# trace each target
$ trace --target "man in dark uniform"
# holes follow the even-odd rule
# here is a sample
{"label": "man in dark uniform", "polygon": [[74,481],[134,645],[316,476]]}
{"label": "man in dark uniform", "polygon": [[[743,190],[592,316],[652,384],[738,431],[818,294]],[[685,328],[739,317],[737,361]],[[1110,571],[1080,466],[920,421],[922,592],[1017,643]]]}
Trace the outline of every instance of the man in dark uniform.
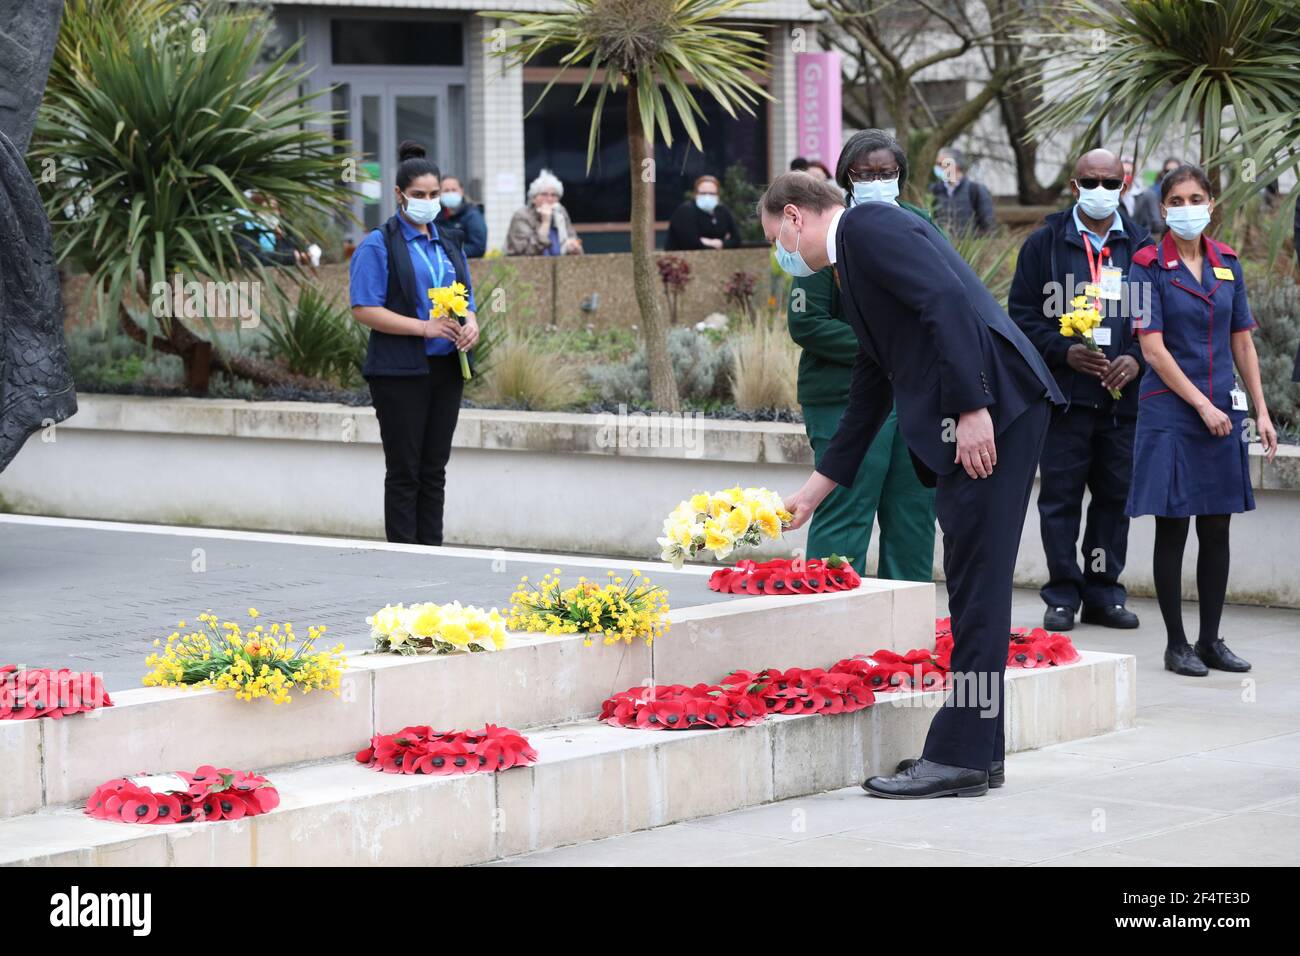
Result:
{"label": "man in dark uniform", "polygon": [[870,444],[895,403],[899,427],[922,483],[936,487],[936,516],[944,535],[944,564],[955,643],[952,659],[955,689],[933,720],[922,756],[892,777],[872,777],[863,784],[872,795],[897,798],[982,795],[999,782],[1003,767],[1003,680],[1010,628],[1013,570],[1024,518],[1052,404],[1062,398],[1041,357],[936,227],[890,203],[865,202],[845,212],[839,188],[797,172],[777,176],[758,204],[763,226],[783,270],[801,277],[833,264],[842,297],[842,315],[856,333],[858,346],[847,410],[820,463],[803,487],[784,501],[796,527],[803,525],[836,484],[851,487]]}
{"label": "man in dark uniform", "polygon": [[[1079,158],[1070,187],[1076,200],[1071,209],[1051,215],[1021,246],[1007,311],[1045,358],[1069,404],[1054,414],[1040,464],[1039,515],[1049,579],[1040,593],[1047,606],[1043,626],[1057,632],[1071,629],[1082,606],[1082,621],[1115,628],[1137,628],[1139,619],[1125,607],[1126,592],[1119,579],[1125,564],[1129,523],[1125,510],[1132,473],[1134,431],[1138,407],[1138,383],[1143,365],[1141,349],[1131,330],[1132,312],[1127,276],[1134,252],[1152,243],[1145,228],[1124,215],[1120,205],[1124,175],[1120,158],[1098,148]],[[1059,318],[1076,295],[1086,295],[1091,304],[1100,305],[1105,323],[1093,332],[1101,353],[1061,334]],[[1082,545],[1082,570],[1077,546],[1085,486],[1091,495]]]}

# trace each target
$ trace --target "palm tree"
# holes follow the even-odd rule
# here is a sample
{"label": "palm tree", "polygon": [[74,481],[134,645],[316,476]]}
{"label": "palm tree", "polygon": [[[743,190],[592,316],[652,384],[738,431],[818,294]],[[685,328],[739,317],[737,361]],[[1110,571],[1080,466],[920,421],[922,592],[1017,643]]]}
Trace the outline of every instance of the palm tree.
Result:
{"label": "palm tree", "polygon": [[[703,115],[693,87],[702,88],[733,118],[738,108],[750,113],[759,98],[770,98],[754,76],[767,71],[760,48],[765,39],[756,31],[723,23],[754,0],[568,0],[565,10],[550,13],[484,12],[479,15],[515,22],[505,33],[510,42],[494,52],[519,66],[546,50],[562,50],[561,66],[584,66],[588,72],[576,98],[580,103],[594,84],[598,87],[589,135],[587,169],[593,160],[603,108],[608,94],[625,88],[631,195],[631,237],[634,285],[644,331],[652,401],[661,409],[675,411],[680,403],[668,349],[668,327],[658,298],[654,265],[654,144],[657,133],[670,145],[674,117],[697,149],[702,149],[697,122]],[[554,81],[543,90],[538,102],[550,91]]]}
{"label": "palm tree", "polygon": [[245,355],[214,353],[213,344],[169,309],[132,314],[123,299],[133,290],[149,303],[149,291],[181,274],[185,281],[223,281],[250,276],[236,240],[250,204],[246,191],[275,198],[284,230],[301,240],[326,218],[348,210],[352,193],[342,174],[344,157],[326,130],[331,114],[313,108],[300,90],[302,71],[291,65],[296,46],[265,65],[259,61],[271,27],[263,13],[232,10],[227,4],[183,4],[166,0],[69,0],[29,159],[36,180],[46,184],[46,203],[59,260],[78,263],[91,274],[91,285],[102,297],[100,315],[115,316],[130,336],[183,359],[190,389],[203,392],[210,368],[264,383],[286,381],[284,370]]}
{"label": "palm tree", "polygon": [[1230,206],[1300,164],[1300,86],[1295,77],[1300,57],[1300,7],[1292,0],[1069,0],[1060,44],[1049,67],[1049,84],[1071,91],[1064,98],[1047,102],[1032,114],[1032,134],[1040,138],[1083,125],[1081,140],[1095,143],[1104,126],[1131,142],[1143,135],[1147,143],[1158,143],[1179,130],[1186,145],[1197,133],[1200,160],[1216,181],[1227,175],[1233,180],[1222,198]]}

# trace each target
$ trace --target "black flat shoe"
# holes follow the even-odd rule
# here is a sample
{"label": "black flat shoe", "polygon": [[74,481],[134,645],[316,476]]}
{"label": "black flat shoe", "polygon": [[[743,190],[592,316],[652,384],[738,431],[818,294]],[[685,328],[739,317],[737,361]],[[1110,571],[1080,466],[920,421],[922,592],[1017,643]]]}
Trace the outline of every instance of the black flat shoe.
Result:
{"label": "black flat shoe", "polygon": [[1198,641],[1194,649],[1195,655],[1209,668],[1232,672],[1246,672],[1251,670],[1252,665],[1232,652],[1222,639],[1216,639],[1208,645],[1204,645]]}
{"label": "black flat shoe", "polygon": [[[988,774],[988,784],[990,789],[1001,788],[1005,783],[1005,761],[996,761],[991,764]],[[915,758],[910,758],[900,761],[896,768],[896,773],[903,773],[919,761]]]}
{"label": "black flat shoe", "polygon": [[1082,623],[1094,624],[1117,629],[1133,629],[1139,627],[1139,620],[1137,616],[1122,605],[1117,604],[1109,606],[1092,608],[1084,607],[1081,614]]}
{"label": "black flat shoe", "polygon": [[1051,607],[1044,613],[1043,627],[1051,632],[1067,631],[1073,628],[1075,621],[1075,613],[1073,609],[1068,607]]}
{"label": "black flat shoe", "polygon": [[861,786],[871,795],[891,799],[924,799],[951,796],[965,797],[982,796],[989,792],[988,772],[940,764],[921,758],[905,771],[889,777],[880,776],[868,778]]}
{"label": "black flat shoe", "polygon": [[1187,643],[1178,648],[1172,648],[1166,649],[1164,659],[1165,669],[1183,676],[1203,677],[1208,675],[1208,668]]}

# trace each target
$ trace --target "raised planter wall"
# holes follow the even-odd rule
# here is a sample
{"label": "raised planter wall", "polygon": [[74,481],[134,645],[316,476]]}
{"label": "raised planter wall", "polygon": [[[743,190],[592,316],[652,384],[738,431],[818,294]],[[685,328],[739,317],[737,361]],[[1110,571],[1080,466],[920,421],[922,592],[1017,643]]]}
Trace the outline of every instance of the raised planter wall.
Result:
{"label": "raised planter wall", "polygon": [[[17,513],[382,538],[383,459],[373,410],[332,405],[82,395],[78,415],[33,437],[0,478],[0,507]],[[654,555],[662,518],[687,494],[739,484],[793,491],[811,468],[811,453],[800,425],[719,421],[658,422],[654,430],[646,418],[463,409],[448,470],[447,543],[644,558]],[[1271,465],[1252,450],[1251,469],[1258,510],[1236,517],[1229,601],[1300,608],[1300,449],[1285,447]],[[1152,518],[1132,522],[1124,582],[1134,594],[1151,594]],[[1017,567],[1017,583],[1037,587],[1046,577],[1036,507],[1030,506]],[[1194,597],[1195,546],[1188,547],[1185,578],[1188,597]],[[807,537],[802,530],[787,536],[781,549],[802,548]]]}

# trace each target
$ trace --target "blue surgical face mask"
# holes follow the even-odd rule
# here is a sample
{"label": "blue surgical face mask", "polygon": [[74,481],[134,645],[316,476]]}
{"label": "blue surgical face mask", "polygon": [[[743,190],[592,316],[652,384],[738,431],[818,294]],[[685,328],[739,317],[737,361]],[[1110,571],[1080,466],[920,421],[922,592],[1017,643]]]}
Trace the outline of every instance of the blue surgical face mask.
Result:
{"label": "blue surgical face mask", "polygon": [[1085,214],[1095,220],[1105,219],[1112,215],[1118,207],[1120,198],[1120,190],[1108,190],[1101,185],[1093,189],[1079,188],[1079,195],[1078,204]]}
{"label": "blue surgical face mask", "polygon": [[410,221],[417,224],[427,224],[433,221],[439,210],[439,202],[433,199],[413,198],[406,196],[407,204],[404,211]]}
{"label": "blue surgical face mask", "polygon": [[463,201],[463,195],[455,191],[443,192],[440,194],[439,201],[442,206],[450,211],[458,209],[461,205]]}
{"label": "blue surgical face mask", "polygon": [[936,164],[932,167],[934,176],[938,179],[942,181],[946,179],[946,169],[941,165]]}
{"label": "blue surgical face mask", "polygon": [[870,202],[886,202],[895,203],[899,194],[899,187],[898,178],[890,180],[883,180],[871,182],[853,182],[853,204],[859,204]]}
{"label": "blue surgical face mask", "polygon": [[702,194],[695,197],[695,205],[702,211],[706,213],[711,213],[717,208],[719,201],[719,197],[714,194]]}
{"label": "blue surgical face mask", "polygon": [[1166,208],[1165,221],[1169,229],[1182,239],[1191,241],[1198,238],[1211,221],[1211,214],[1208,204],[1174,207]]}
{"label": "blue surgical face mask", "polygon": [[774,244],[774,251],[778,266],[788,274],[794,277],[806,277],[814,274],[814,270],[804,260],[799,250],[801,235],[796,233],[796,246],[794,251],[790,251],[784,248],[781,242],[781,236],[788,221],[783,217],[777,238]]}

